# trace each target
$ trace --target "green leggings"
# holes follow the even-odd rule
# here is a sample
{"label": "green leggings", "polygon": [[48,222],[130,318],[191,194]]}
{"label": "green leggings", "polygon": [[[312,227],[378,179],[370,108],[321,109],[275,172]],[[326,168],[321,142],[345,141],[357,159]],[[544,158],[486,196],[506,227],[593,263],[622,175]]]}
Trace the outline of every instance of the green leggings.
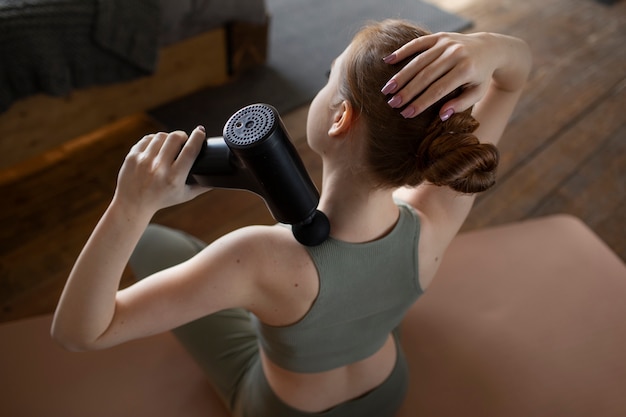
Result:
{"label": "green leggings", "polygon": [[[339,417],[373,416],[382,417],[393,416],[403,401],[408,383],[408,369],[399,342],[397,332],[394,332],[398,349],[397,362],[390,376],[378,387],[361,397],[348,401],[321,413],[310,413],[297,410],[282,402],[271,390],[262,369],[256,335],[251,325],[248,312],[241,309],[229,309],[195,320],[172,331],[204,371],[222,399],[234,416],[241,417],[308,417],[312,416]],[[156,225],[149,225],[130,259],[130,265],[137,279],[141,279],[153,273],[184,261],[202,250],[204,243],[182,232]]]}

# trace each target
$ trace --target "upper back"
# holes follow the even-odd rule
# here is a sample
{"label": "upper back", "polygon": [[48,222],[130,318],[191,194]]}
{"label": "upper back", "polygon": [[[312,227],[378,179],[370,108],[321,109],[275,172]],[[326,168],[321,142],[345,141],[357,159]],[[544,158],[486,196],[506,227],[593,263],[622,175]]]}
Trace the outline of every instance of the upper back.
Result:
{"label": "upper back", "polygon": [[269,326],[253,316],[253,322],[258,330],[265,353],[276,363],[287,369],[298,372],[320,372],[358,361],[371,355],[383,345],[389,334],[400,322],[406,311],[422,292],[418,279],[418,264],[417,249],[420,231],[419,217],[410,207],[402,205],[398,222],[391,232],[382,238],[372,242],[352,244],[330,238],[319,246],[307,248],[319,278],[319,293],[307,313],[294,324],[286,326]]}

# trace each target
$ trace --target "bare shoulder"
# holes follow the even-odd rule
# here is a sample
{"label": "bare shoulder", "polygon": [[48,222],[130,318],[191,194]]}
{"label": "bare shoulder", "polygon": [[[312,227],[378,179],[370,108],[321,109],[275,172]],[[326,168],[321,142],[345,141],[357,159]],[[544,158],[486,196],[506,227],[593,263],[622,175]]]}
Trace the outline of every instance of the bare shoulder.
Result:
{"label": "bare shoulder", "polygon": [[424,184],[417,187],[401,189],[394,193],[395,197],[409,204],[417,213],[420,220],[420,234],[418,246],[419,272],[419,281],[423,289],[427,288],[437,272],[447,248],[460,228],[470,209],[474,198],[466,195],[461,195],[447,188]]}
{"label": "bare shoulder", "polygon": [[269,266],[273,269],[276,268],[275,262],[280,260],[282,265],[293,265],[294,262],[300,262],[308,257],[306,249],[295,240],[289,228],[278,225],[268,226],[259,225],[245,227],[232,232],[217,240],[213,245],[222,246],[230,252],[239,256],[242,260],[247,259],[255,262],[257,266]]}
{"label": "bare shoulder", "polygon": [[266,323],[273,325],[284,325],[292,323],[301,318],[308,310],[317,296],[319,285],[317,271],[305,247],[296,241],[290,229],[279,225],[272,226],[249,226],[230,233],[214,243],[216,251],[222,252],[220,258],[224,261],[236,266],[238,270],[253,278],[255,291],[251,296],[247,307]]}

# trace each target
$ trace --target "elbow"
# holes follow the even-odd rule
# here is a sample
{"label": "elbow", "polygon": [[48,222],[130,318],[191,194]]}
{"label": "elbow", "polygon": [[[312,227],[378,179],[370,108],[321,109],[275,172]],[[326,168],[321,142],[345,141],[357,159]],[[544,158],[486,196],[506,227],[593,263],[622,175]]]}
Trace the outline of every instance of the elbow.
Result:
{"label": "elbow", "polygon": [[65,329],[54,320],[50,330],[50,335],[53,341],[65,349],[72,352],[83,352],[96,350],[97,348],[94,344],[81,337],[74,332],[68,329]]}
{"label": "elbow", "polygon": [[72,352],[82,352],[92,350],[88,348],[86,344],[76,340],[57,330],[56,331],[53,326],[51,330],[51,336],[52,340],[65,349]]}

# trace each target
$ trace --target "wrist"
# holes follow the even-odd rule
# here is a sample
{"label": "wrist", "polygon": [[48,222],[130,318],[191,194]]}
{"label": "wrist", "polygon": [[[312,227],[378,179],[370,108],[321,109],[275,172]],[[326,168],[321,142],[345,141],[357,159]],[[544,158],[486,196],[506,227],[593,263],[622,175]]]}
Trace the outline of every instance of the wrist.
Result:
{"label": "wrist", "polygon": [[512,92],[522,89],[526,82],[532,65],[532,58],[529,46],[524,40],[512,36],[490,33],[484,34],[496,42],[498,53],[494,55],[499,59],[492,75],[494,86],[500,90]]}
{"label": "wrist", "polygon": [[120,197],[115,193],[107,209],[108,214],[120,219],[129,223],[141,224],[143,223],[147,224],[155,214],[157,210],[136,203]]}

